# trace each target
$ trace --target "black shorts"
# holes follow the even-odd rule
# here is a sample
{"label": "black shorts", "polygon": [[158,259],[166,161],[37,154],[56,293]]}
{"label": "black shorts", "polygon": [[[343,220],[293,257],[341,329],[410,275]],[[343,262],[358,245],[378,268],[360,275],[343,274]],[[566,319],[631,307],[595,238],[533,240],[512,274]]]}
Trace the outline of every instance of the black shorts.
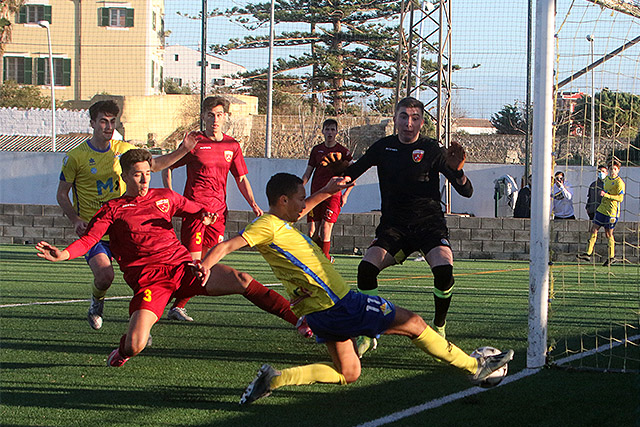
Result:
{"label": "black shorts", "polygon": [[432,217],[432,221],[415,225],[394,225],[381,223],[376,229],[376,238],[369,247],[377,246],[383,248],[394,257],[397,263],[402,263],[412,253],[416,251],[420,251],[425,255],[434,248],[440,246],[450,247],[449,234],[445,219],[442,216],[441,220]]}

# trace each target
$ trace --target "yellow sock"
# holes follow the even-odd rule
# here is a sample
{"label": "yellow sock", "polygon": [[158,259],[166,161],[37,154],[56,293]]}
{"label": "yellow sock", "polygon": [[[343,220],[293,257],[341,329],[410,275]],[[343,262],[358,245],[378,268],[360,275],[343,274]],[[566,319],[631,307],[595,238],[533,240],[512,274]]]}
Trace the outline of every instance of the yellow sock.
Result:
{"label": "yellow sock", "polygon": [[412,340],[414,345],[425,352],[454,366],[464,370],[471,374],[475,374],[478,367],[477,359],[468,355],[459,348],[445,339],[428,326],[420,336]]}
{"label": "yellow sock", "polygon": [[103,299],[105,296],[107,292],[107,290],[101,290],[96,287],[94,283],[92,286],[92,295],[97,299]]}
{"label": "yellow sock", "polygon": [[588,242],[587,254],[590,255],[593,253],[595,245],[597,238],[597,232],[592,234],[591,235]]}
{"label": "yellow sock", "polygon": [[615,250],[615,240],[613,234],[612,236],[608,238],[608,244],[609,258],[614,258]]}
{"label": "yellow sock", "polygon": [[280,376],[274,377],[271,382],[271,389],[275,389],[287,385],[306,385],[316,383],[328,383],[344,385],[347,384],[345,377],[337,371],[332,363],[317,363],[315,364],[307,365],[283,369]]}

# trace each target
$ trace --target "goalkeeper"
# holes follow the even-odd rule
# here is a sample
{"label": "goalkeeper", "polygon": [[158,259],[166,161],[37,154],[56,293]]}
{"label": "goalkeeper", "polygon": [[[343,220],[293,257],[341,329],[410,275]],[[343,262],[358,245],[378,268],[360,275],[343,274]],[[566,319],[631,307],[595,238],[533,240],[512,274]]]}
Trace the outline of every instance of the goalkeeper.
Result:
{"label": "goalkeeper", "polygon": [[[439,175],[443,174],[462,197],[471,197],[474,188],[462,170],[466,157],[465,151],[459,144],[452,142],[448,149],[441,148],[437,140],[421,136],[420,131],[424,123],[424,104],[415,98],[407,97],[398,102],[394,116],[394,122],[398,133],[381,139],[372,145],[360,159],[346,169],[344,175],[355,180],[371,167],[376,166],[378,175],[381,198],[381,219],[376,231],[376,236],[359,265],[357,281],[358,290],[369,295],[377,295],[377,277],[382,270],[390,266],[403,263],[413,252],[420,251],[428,263],[433,273],[435,311],[433,323],[435,330],[444,337],[447,312],[450,305],[454,283],[453,270],[453,255],[449,240],[449,235],[442,207],[439,186]],[[372,343],[365,338],[365,342],[361,343],[359,353],[363,353]]]}

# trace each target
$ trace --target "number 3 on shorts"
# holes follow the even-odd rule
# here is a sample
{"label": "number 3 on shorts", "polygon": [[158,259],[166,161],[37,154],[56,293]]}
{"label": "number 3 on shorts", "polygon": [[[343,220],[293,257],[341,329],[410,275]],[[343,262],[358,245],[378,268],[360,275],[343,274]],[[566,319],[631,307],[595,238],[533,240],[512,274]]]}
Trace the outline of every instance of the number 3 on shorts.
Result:
{"label": "number 3 on shorts", "polygon": [[147,302],[151,302],[152,300],[152,291],[149,289],[145,289],[144,291],[144,295],[143,300]]}
{"label": "number 3 on shorts", "polygon": [[202,239],[201,232],[196,232],[195,237],[195,243],[199,245],[202,243]]}

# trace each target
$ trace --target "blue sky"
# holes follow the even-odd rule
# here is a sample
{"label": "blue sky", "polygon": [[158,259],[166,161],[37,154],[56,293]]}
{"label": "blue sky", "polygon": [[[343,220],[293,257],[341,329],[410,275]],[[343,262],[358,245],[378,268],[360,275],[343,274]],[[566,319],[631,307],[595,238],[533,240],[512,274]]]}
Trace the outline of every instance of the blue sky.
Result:
{"label": "blue sky", "polygon": [[[472,0],[453,0],[452,5],[452,62],[463,68],[453,74],[452,81],[455,88],[452,95],[455,115],[478,118],[489,118],[506,104],[525,103],[526,90],[527,1],[498,0],[491,2]],[[556,75],[561,80],[590,63],[590,44],[585,38],[587,34],[594,34],[594,58],[598,59],[639,34],[638,21],[623,14],[604,9],[585,0],[557,0],[556,30],[558,34],[556,40],[560,55],[556,67]],[[640,59],[640,44],[595,70],[595,91],[605,88],[640,93],[636,76]],[[188,0],[179,2],[165,1],[165,27],[172,32],[167,44],[180,44],[199,49],[200,43],[200,22],[177,16],[177,11],[195,15],[201,10],[201,1]],[[240,38],[249,33],[245,29],[225,18],[215,18],[208,21],[208,44],[225,43],[231,38]],[[266,67],[268,59],[266,50],[234,51],[222,57],[251,69]],[[563,90],[591,92],[591,77],[588,75],[577,80]],[[209,10],[243,6],[248,2],[209,0]],[[285,57],[297,52],[290,48],[275,48],[275,55]],[[286,29],[283,25],[277,25],[276,32]],[[269,29],[265,28],[255,34],[266,34]],[[470,69],[475,64],[482,64],[478,68]]]}

